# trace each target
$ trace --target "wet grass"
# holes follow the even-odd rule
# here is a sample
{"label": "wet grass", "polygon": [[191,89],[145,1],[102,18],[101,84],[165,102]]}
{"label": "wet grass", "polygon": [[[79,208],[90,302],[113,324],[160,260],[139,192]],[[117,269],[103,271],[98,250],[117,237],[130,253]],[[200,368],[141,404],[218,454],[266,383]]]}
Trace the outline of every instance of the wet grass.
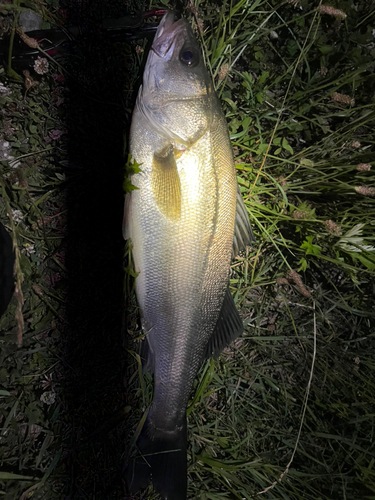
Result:
{"label": "wet grass", "polygon": [[[244,321],[245,334],[226,349],[217,361],[207,361],[197,377],[189,406],[189,498],[206,499],[374,499],[374,298],[375,242],[374,132],[375,128],[373,6],[370,2],[336,4],[346,16],[316,3],[239,2],[195,2],[185,12],[195,27],[225,112],[234,150],[239,183],[258,243],[232,263],[231,288]],[[17,347],[20,325],[16,311],[22,297],[17,294],[1,320],[0,409],[0,493],[5,499],[26,498],[119,498],[126,496],[121,474],[134,429],[152,398],[152,380],[141,375],[138,345],[142,335],[127,248],[122,264],[121,220],[122,132],[127,130],[140,67],[146,54],[132,44],[116,47],[116,55],[126,48],[127,80],[118,72],[121,56],[108,71],[100,69],[114,48],[102,41],[92,53],[92,38],[64,64],[76,80],[59,81],[51,77],[54,68],[27,91],[24,83],[13,83],[2,69],[0,80],[11,93],[1,93],[1,220],[17,243],[23,300],[23,347]],[[0,13],[11,27],[16,9],[8,8]],[[52,22],[53,7],[34,5]],[[125,276],[126,318],[121,303],[123,272]],[[114,2],[108,6],[109,15],[118,15],[122,8]],[[150,487],[142,498],[156,498]],[[64,97],[69,105],[58,104],[57,97]],[[85,12],[68,11],[79,19]],[[125,82],[126,92],[120,96],[121,82]],[[83,53],[86,66],[76,62]],[[59,137],[55,130],[70,132]],[[96,17],[104,13],[97,7]]]}

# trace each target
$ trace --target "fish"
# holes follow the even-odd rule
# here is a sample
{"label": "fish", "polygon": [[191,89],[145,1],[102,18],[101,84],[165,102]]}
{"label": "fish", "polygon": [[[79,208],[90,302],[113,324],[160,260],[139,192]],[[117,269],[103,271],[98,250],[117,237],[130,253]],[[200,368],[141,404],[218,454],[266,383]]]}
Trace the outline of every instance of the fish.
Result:
{"label": "fish", "polygon": [[187,493],[187,427],[186,410],[194,380],[201,365],[206,358],[219,355],[223,348],[243,332],[243,324],[229,289],[230,266],[232,257],[250,244],[253,239],[248,213],[239,191],[227,124],[199,45],[188,22],[168,10],[160,23],[147,59],[132,118],[130,134],[130,154],[139,166],[140,171],[131,176],[131,184],[136,188],[126,195],[124,217],[124,237],[131,240],[133,260],[136,273],[136,291],[147,349],[147,367],[154,375],[154,397],[136,444],[138,454],[127,468],[126,479],[130,492],[134,493],[147,487],[150,479],[163,500],[185,500]]}

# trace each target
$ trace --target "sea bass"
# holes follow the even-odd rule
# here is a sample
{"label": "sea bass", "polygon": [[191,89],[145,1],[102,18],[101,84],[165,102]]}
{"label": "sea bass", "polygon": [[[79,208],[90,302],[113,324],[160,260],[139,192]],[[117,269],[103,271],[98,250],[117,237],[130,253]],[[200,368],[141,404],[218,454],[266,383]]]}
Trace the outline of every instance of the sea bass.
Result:
{"label": "sea bass", "polygon": [[195,376],[204,358],[217,354],[232,340],[242,333],[243,326],[228,288],[231,256],[251,242],[251,230],[247,212],[238,191],[235,168],[226,122],[197,42],[188,23],[168,11],[160,22],[147,62],[133,115],[130,137],[130,152],[142,171],[132,176],[131,183],[138,188],[126,196],[124,224],[125,238],[131,238],[136,273],[136,289],[148,350],[148,365],[154,373],[154,398],[137,443],[139,457],[128,467],[127,480],[132,493],[146,487],[150,478],[164,500],[185,500],[187,488],[187,432],[186,409]]}

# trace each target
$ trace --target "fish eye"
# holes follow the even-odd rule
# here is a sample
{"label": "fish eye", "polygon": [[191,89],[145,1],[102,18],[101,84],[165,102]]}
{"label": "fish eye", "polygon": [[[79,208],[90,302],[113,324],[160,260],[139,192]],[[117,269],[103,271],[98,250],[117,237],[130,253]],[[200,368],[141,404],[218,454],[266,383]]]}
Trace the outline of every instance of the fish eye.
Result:
{"label": "fish eye", "polygon": [[192,67],[196,66],[198,64],[199,60],[199,54],[194,49],[188,48],[183,48],[180,53],[180,61],[186,65]]}

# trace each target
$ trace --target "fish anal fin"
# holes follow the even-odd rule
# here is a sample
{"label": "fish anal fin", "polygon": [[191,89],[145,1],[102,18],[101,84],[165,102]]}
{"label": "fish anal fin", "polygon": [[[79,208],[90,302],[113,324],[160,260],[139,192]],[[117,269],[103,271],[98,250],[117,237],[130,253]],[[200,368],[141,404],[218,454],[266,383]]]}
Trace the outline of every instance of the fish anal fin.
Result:
{"label": "fish anal fin", "polygon": [[206,347],[205,354],[205,358],[214,357],[218,357],[222,350],[227,346],[235,339],[241,335],[243,331],[243,323],[236,308],[236,307],[228,286],[216,326]]}
{"label": "fish anal fin", "polygon": [[172,221],[176,221],[180,218],[181,212],[181,191],[180,180],[177,169],[175,151],[171,146],[159,153],[154,154],[152,166],[151,183],[152,191],[158,208],[165,217]]}
{"label": "fish anal fin", "polygon": [[240,192],[239,187],[237,191],[236,212],[236,216],[235,229],[233,243],[233,257],[237,256],[240,252],[246,249],[246,247],[251,245],[251,243],[256,241],[252,230],[250,222],[248,213]]}

